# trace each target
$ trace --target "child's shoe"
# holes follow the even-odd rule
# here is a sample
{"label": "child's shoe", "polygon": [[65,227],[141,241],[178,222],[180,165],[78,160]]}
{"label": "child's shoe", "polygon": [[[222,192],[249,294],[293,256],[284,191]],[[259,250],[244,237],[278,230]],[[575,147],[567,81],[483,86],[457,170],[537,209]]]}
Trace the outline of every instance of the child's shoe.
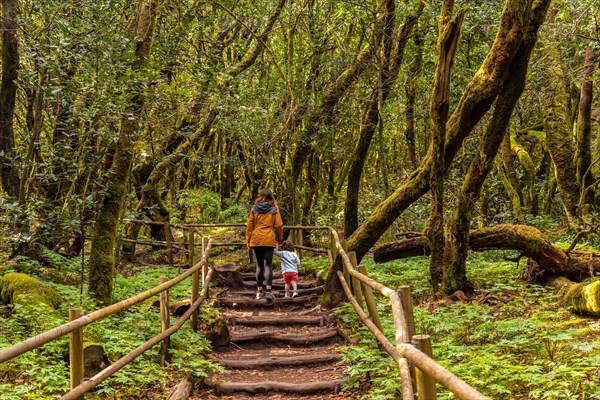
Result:
{"label": "child's shoe", "polygon": [[289,298],[290,296],[288,292],[285,292],[284,296],[285,298]]}
{"label": "child's shoe", "polygon": [[298,295],[298,294],[297,290],[294,290],[292,294],[292,297],[297,297]]}

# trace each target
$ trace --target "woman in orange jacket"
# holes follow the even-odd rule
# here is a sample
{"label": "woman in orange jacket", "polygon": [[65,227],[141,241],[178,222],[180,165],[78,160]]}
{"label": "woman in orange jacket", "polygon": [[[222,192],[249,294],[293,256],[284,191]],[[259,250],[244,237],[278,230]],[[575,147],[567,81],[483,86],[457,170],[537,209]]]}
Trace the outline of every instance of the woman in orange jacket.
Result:
{"label": "woman in orange jacket", "polygon": [[262,298],[263,292],[263,283],[265,283],[266,289],[265,297],[268,301],[272,301],[274,297],[271,290],[272,280],[272,263],[274,248],[281,242],[283,235],[283,222],[273,193],[267,188],[262,190],[251,211],[247,222],[246,237],[248,247],[253,249],[257,264],[256,274],[257,288],[256,299]]}

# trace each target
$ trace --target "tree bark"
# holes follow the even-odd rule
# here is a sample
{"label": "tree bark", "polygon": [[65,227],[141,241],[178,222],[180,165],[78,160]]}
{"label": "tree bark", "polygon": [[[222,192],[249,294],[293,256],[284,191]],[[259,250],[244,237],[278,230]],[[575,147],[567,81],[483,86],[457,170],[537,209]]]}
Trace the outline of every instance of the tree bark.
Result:
{"label": "tree bark", "polygon": [[569,114],[569,97],[566,87],[565,74],[560,63],[559,50],[555,47],[550,50],[550,55],[547,59],[550,64],[547,69],[548,89],[551,102],[544,118],[544,129],[546,133],[546,144],[552,160],[560,196],[568,222],[573,227],[577,227],[580,215],[578,209],[580,193],[580,186],[577,179],[577,169],[574,163],[575,152]]}
{"label": "tree bark", "polygon": [[[104,198],[102,199],[95,223],[90,257],[89,278],[89,294],[103,306],[112,303],[112,295],[115,259],[115,248],[118,224],[120,219],[122,207],[127,190],[127,186],[133,158],[133,141],[137,134],[140,114],[144,103],[142,96],[143,87],[139,83],[131,89],[132,101],[126,113],[122,118],[120,131],[110,172],[110,177]],[[156,21],[156,11],[158,7],[158,2],[154,0],[141,0],[136,33],[137,37],[134,58],[132,62],[132,69],[136,71],[141,69],[150,52]]]}
{"label": "tree bark", "polygon": [[431,145],[431,169],[429,179],[431,196],[428,234],[431,250],[429,265],[429,279],[433,291],[437,292],[442,281],[444,266],[444,178],[446,170],[444,160],[446,129],[449,109],[451,71],[458,46],[462,24],[464,19],[464,11],[458,12],[456,16],[452,19],[454,0],[446,0],[443,4],[438,30],[437,61],[434,75],[433,88],[429,113],[431,121],[432,134]]}
{"label": "tree bark", "polygon": [[15,198],[19,197],[20,180],[16,160],[15,140],[14,136],[13,121],[17,89],[17,82],[19,71],[18,27],[17,22],[18,4],[17,0],[2,0],[2,19],[0,25],[2,29],[2,48],[1,52],[2,70],[2,79],[0,87],[0,178],[2,186],[7,195]]}
{"label": "tree bark", "polygon": [[580,91],[579,110],[577,122],[576,141],[576,150],[577,178],[583,190],[583,199],[586,204],[593,204],[594,194],[592,187],[594,180],[591,169],[592,162],[591,151],[591,143],[592,131],[591,116],[593,97],[593,77],[600,54],[600,52],[592,47],[587,47],[586,53],[582,85]]}
{"label": "tree bark", "polygon": [[470,287],[466,277],[466,262],[468,254],[469,229],[475,205],[479,199],[482,187],[486,178],[493,167],[495,158],[502,143],[507,138],[506,134],[510,119],[517,102],[524,90],[526,81],[529,59],[537,41],[537,27],[532,27],[524,39],[508,72],[509,77],[503,84],[495,106],[492,118],[486,130],[478,151],[469,168],[455,206],[445,228],[444,269],[443,273],[442,292],[446,294],[451,294],[458,290],[469,291]]}

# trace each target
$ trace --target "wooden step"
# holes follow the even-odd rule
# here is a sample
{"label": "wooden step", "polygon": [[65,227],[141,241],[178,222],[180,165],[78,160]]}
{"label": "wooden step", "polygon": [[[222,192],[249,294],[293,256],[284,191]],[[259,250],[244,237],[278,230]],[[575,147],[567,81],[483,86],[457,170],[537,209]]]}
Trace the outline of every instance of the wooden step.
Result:
{"label": "wooden step", "polygon": [[[315,287],[315,284],[312,282],[297,282],[297,287],[300,289],[307,289]],[[284,284],[283,280],[274,280],[271,285],[272,289],[274,289],[279,290],[284,289]],[[243,283],[245,287],[256,289],[257,285],[256,286],[256,281],[252,280],[253,281],[244,281]]]}
{"label": "wooden step", "polygon": [[[324,290],[324,285],[302,289],[298,289],[298,294],[301,295],[318,294],[322,294]],[[256,287],[252,286],[253,290],[233,291],[228,289],[227,294],[232,295],[251,296],[255,296],[256,292]],[[278,293],[281,298],[284,293],[284,287],[279,288],[278,285],[271,288]],[[292,291],[290,288],[290,293]]]}
{"label": "wooden step", "polygon": [[337,328],[328,328],[306,334],[295,334],[283,333],[272,330],[267,330],[253,329],[242,332],[235,332],[230,334],[230,341],[236,343],[246,342],[250,341],[266,339],[271,339],[274,341],[279,341],[291,344],[302,345],[318,342],[338,336]]}
{"label": "wooden step", "polygon": [[217,393],[224,394],[232,394],[236,392],[245,392],[255,394],[263,394],[271,392],[280,392],[298,394],[312,394],[326,391],[338,393],[345,380],[337,379],[339,380],[309,382],[300,384],[287,383],[271,381],[267,381],[251,383],[237,382],[224,382],[218,383],[216,387]]}
{"label": "wooden step", "polygon": [[233,308],[257,307],[266,306],[270,307],[275,306],[279,306],[301,304],[308,303],[314,300],[318,299],[319,295],[310,295],[306,296],[299,296],[292,298],[277,297],[271,301],[263,298],[259,299],[237,298],[219,298],[218,300],[220,305]]}
{"label": "wooden step", "polygon": [[301,353],[299,354],[291,354],[283,356],[272,356],[250,359],[223,359],[213,360],[218,362],[222,365],[232,369],[259,369],[263,370],[270,367],[292,366],[318,364],[342,361],[341,360],[341,355],[333,353],[315,354],[307,354]]}
{"label": "wooden step", "polygon": [[321,316],[285,316],[250,316],[246,317],[236,316],[231,316],[230,319],[232,325],[243,325],[247,326],[268,325],[270,326],[275,325],[317,325],[322,326],[324,323],[324,318]]}

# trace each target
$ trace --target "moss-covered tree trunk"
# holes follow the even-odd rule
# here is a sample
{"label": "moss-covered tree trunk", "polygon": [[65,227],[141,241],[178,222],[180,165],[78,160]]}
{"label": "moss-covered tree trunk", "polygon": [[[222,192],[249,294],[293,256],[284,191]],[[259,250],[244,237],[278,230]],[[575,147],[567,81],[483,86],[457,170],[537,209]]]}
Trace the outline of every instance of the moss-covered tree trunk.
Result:
{"label": "moss-covered tree trunk", "polygon": [[[521,12],[524,4],[531,5],[534,15],[542,21],[551,0],[542,0],[533,4],[526,0],[508,0],[502,13],[496,37],[489,53],[474,76],[465,88],[455,110],[448,121],[446,131],[445,166],[448,168],[465,139],[476,125],[486,113],[498,94],[502,84],[507,77],[507,72],[521,44],[522,39],[529,26],[523,23]],[[426,193],[429,188],[429,176],[431,165],[431,155],[428,154],[419,167],[393,194],[377,206],[368,219],[364,221],[348,240],[348,250],[355,251],[359,260],[364,256],[403,211],[410,205]],[[325,292],[329,293],[332,305],[338,304],[346,299],[337,277],[337,271],[341,269],[341,261],[336,261],[327,278]]]}
{"label": "moss-covered tree trunk", "polygon": [[592,162],[591,152],[592,126],[591,116],[593,97],[593,77],[600,54],[600,52],[592,47],[587,47],[586,53],[583,77],[580,92],[576,137],[576,152],[577,178],[584,190],[584,200],[586,204],[593,204],[594,192],[592,186],[594,182],[594,178],[591,170]]}
{"label": "moss-covered tree trunk", "polygon": [[[113,280],[115,260],[115,248],[118,224],[120,219],[122,206],[125,198],[134,152],[133,145],[134,139],[137,135],[140,113],[144,103],[142,95],[142,86],[140,82],[132,85],[130,94],[132,99],[130,106],[121,121],[121,126],[111,167],[106,191],[99,208],[95,223],[90,256],[89,279],[89,293],[99,304],[104,305],[110,304],[112,300]],[[140,71],[150,53],[156,22],[156,13],[158,2],[154,0],[142,0],[139,7],[134,56],[131,65],[133,71]]]}
{"label": "moss-covered tree trunk", "polygon": [[[487,127],[477,153],[469,168],[458,196],[456,204],[449,218],[445,228],[444,266],[442,286],[442,293],[449,294],[461,289],[465,291],[470,289],[466,276],[466,263],[469,246],[469,231],[474,208],[479,199],[482,187],[486,178],[494,165],[494,160],[502,143],[505,138],[511,116],[518,100],[523,92],[525,85],[529,59],[537,41],[537,33],[539,25],[542,21],[538,19],[536,24],[532,23],[526,35],[508,72],[509,78],[504,82],[494,108],[493,116]],[[529,8],[523,8],[523,23],[529,23]]]}
{"label": "moss-covered tree trunk", "polygon": [[547,58],[548,66],[546,73],[548,84],[549,95],[551,101],[544,118],[544,129],[546,133],[546,144],[553,163],[559,193],[567,219],[572,227],[576,227],[578,218],[578,207],[580,195],[580,186],[577,179],[577,170],[575,164],[575,152],[570,123],[569,102],[568,93],[566,89],[566,77],[561,65],[557,47],[553,45]]}
{"label": "moss-covered tree trunk", "polygon": [[431,200],[428,233],[431,249],[429,264],[429,279],[434,292],[438,291],[442,278],[444,267],[444,179],[446,169],[444,157],[445,148],[446,128],[449,111],[450,88],[451,72],[460,36],[460,32],[464,18],[464,11],[458,12],[456,16],[452,19],[454,0],[444,0],[438,28],[437,57],[429,115],[431,120],[432,139],[430,148],[431,160],[430,182]]}
{"label": "moss-covered tree trunk", "polygon": [[550,283],[557,288],[562,296],[562,303],[574,313],[595,317],[600,317],[600,280],[595,280],[591,282],[576,283],[562,277],[554,279]]}

